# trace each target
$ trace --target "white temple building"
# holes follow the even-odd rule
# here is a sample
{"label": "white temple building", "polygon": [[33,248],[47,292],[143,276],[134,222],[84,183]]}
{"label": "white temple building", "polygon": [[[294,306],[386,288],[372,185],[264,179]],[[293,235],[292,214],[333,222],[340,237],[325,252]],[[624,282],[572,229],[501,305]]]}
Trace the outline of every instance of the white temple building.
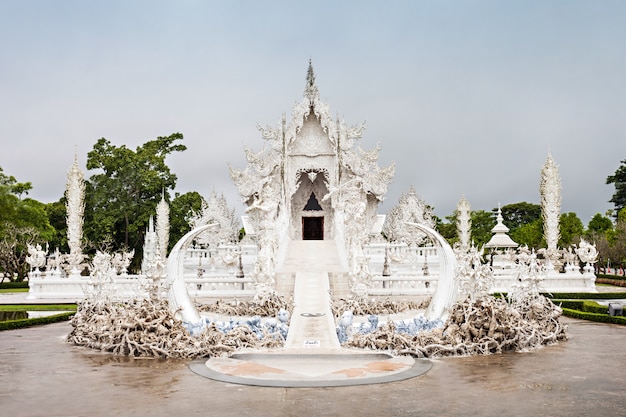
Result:
{"label": "white temple building", "polygon": [[[325,292],[335,298],[354,296],[382,296],[423,297],[436,295],[438,287],[446,286],[446,294],[451,294],[456,266],[454,256],[460,259],[470,250],[470,205],[463,197],[459,203],[458,213],[459,244],[454,251],[436,231],[432,210],[412,188],[386,216],[377,212],[395,172],[395,165],[382,168],[377,165],[379,146],[367,152],[357,145],[366,125],[347,126],[343,120],[332,118],[328,104],[321,101],[312,66],[309,62],[303,99],[294,105],[290,120],[284,116],[278,127],[258,127],[265,145],[257,152],[244,148],[248,165],[240,169],[230,167],[230,173],[246,209],[242,221],[246,238],[238,241],[239,223],[223,198],[214,193],[190,222],[191,232],[177,243],[169,255],[166,278],[180,286],[178,291],[193,298],[250,297],[272,291],[286,297],[293,296],[296,286],[311,285],[311,291]],[[493,236],[486,248],[495,252],[491,261],[495,276],[494,291],[508,291],[517,281],[514,258],[519,246],[510,238],[499,209],[496,226],[492,230]],[[59,269],[40,271],[34,272],[30,278],[30,298],[65,298],[80,299],[90,284],[89,277],[64,274]],[[591,248],[586,247],[568,251],[579,257],[588,267],[581,273],[574,259],[568,260],[565,274],[548,271],[544,285],[545,291],[595,291],[594,276],[590,267],[595,261]],[[560,207],[560,181],[557,168],[550,157],[542,173],[542,209],[549,214],[547,226],[553,228],[545,234],[550,237],[549,261],[557,265],[559,253],[554,245]],[[163,199],[158,208],[156,231],[151,220],[143,252],[154,258],[164,257],[168,228],[166,203]],[[132,294],[137,280],[149,274],[150,266],[144,261],[139,277],[125,274],[114,277],[120,294]],[[77,201],[75,212],[80,212],[82,201]]]}
{"label": "white temple building", "polygon": [[[343,121],[332,119],[328,105],[321,101],[312,65],[309,63],[303,100],[294,106],[290,122],[283,117],[282,124],[276,127],[259,128],[263,137],[269,144],[269,148],[258,153],[246,149],[247,167],[241,171],[231,168],[231,175],[247,208],[243,223],[247,234],[253,235],[259,251],[255,266],[255,280],[257,285],[266,285],[280,290],[284,285],[285,275],[276,283],[277,274],[291,255],[289,251],[297,246],[291,242],[314,240],[326,242],[326,251],[336,252],[337,265],[333,265],[331,269],[350,273],[351,289],[367,283],[371,277],[367,269],[364,246],[371,234],[380,234],[381,220],[377,212],[378,205],[383,199],[395,170],[394,165],[379,169],[377,162],[379,147],[367,152],[355,146],[364,129],[364,125],[347,127]],[[300,245],[301,250],[309,250]]]}

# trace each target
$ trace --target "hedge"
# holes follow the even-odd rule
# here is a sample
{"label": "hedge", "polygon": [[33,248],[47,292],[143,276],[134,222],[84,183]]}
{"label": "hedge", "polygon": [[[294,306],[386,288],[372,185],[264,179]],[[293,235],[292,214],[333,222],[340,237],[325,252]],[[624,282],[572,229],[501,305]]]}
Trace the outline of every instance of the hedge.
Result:
{"label": "hedge", "polygon": [[542,293],[545,297],[552,299],[626,299],[626,292],[614,292],[610,293]]}
{"label": "hedge", "polygon": [[626,281],[626,276],[615,275],[611,274],[596,274],[596,278],[601,278],[605,279],[618,280]]}
{"label": "hedge", "polygon": [[596,278],[596,283],[599,284],[605,284],[622,287],[626,287],[626,280],[622,279],[602,278]]}
{"label": "hedge", "polygon": [[607,314],[601,314],[581,311],[567,308],[563,308],[563,314],[569,317],[576,318],[598,322],[605,323],[610,323],[617,324],[626,325],[626,317],[622,316],[610,316]]}
{"label": "hedge", "polygon": [[[568,299],[577,299],[581,300],[590,299],[626,299],[626,292],[584,293],[545,293],[540,293],[547,298],[554,300],[555,299],[561,300]],[[493,293],[492,295],[497,298],[507,298],[509,293]]]}
{"label": "hedge", "polygon": [[552,301],[563,308],[585,312],[593,313],[598,314],[608,314],[608,306],[605,306],[592,301],[576,300],[559,300],[553,299]]}
{"label": "hedge", "polygon": [[27,281],[23,281],[21,282],[4,282],[0,283],[0,289],[12,289],[25,288],[29,288],[29,285]]}

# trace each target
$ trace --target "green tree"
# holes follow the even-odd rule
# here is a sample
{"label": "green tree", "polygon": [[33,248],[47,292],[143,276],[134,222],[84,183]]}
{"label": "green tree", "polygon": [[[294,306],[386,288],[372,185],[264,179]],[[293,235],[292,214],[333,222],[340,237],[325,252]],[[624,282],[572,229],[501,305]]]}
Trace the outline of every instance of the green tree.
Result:
{"label": "green tree", "polygon": [[604,234],[595,233],[594,240],[599,253],[598,265],[604,267],[609,265],[613,268],[626,267],[626,208],[622,208],[617,214],[617,219],[614,228],[605,230]]}
{"label": "green tree", "polygon": [[559,225],[560,236],[558,246],[562,248],[565,248],[574,243],[578,243],[584,231],[584,227],[582,222],[575,213],[571,212],[561,214]]}
{"label": "green tree", "polygon": [[606,180],[606,184],[614,184],[615,188],[615,192],[612,197],[609,201],[615,205],[615,212],[616,219],[618,214],[622,209],[626,207],[626,160],[622,160],[620,166],[613,175],[608,176]]}
{"label": "green tree", "polygon": [[509,204],[501,207],[504,224],[509,227],[511,234],[518,228],[524,225],[532,223],[541,218],[541,206],[537,204],[525,202],[517,202],[519,203]]}
{"label": "green tree", "polygon": [[509,234],[514,241],[520,245],[525,245],[529,247],[537,249],[545,245],[543,234],[543,222],[541,218],[531,222],[521,225]]}
{"label": "green tree", "polygon": [[20,195],[25,194],[32,188],[30,183],[20,183],[12,176],[5,175],[0,166],[0,270],[3,279],[8,278],[12,280],[22,281],[27,277],[28,267],[25,260],[28,253],[26,245],[38,243],[43,244],[52,238],[55,232],[54,228],[50,225],[44,204],[29,198],[22,199]]}
{"label": "green tree", "polygon": [[586,236],[589,238],[593,236],[605,234],[609,230],[613,230],[613,222],[609,218],[604,216],[597,212],[589,222],[587,226]]}
{"label": "green tree", "polygon": [[28,253],[28,245],[34,245],[40,241],[38,231],[33,227],[18,227],[11,223],[7,223],[2,226],[2,230],[0,234],[0,270],[1,276],[0,283],[6,279],[17,282],[24,281],[28,274],[30,267],[25,260]]}
{"label": "green tree", "polygon": [[[97,141],[87,158],[87,169],[101,171],[90,177],[86,184],[85,234],[92,244],[101,242],[110,241],[114,247],[134,249],[136,255],[142,254],[144,234],[150,215],[154,214],[156,206],[163,193],[167,196],[169,191],[175,188],[177,178],[165,163],[166,157],[174,152],[183,151],[187,148],[178,142],[184,138],[181,133],[175,133],[169,136],[149,141],[133,150],[123,145],[118,147],[104,138]],[[140,256],[136,256],[132,267],[138,267]]]}
{"label": "green tree", "polygon": [[54,234],[49,241],[51,251],[57,249],[62,253],[69,253],[69,249],[67,240],[66,203],[66,198],[64,197],[55,202],[49,203],[44,206],[50,223],[55,230]]}
{"label": "green tree", "polygon": [[491,239],[492,235],[491,231],[496,224],[496,220],[494,214],[491,212],[487,212],[483,210],[479,210],[475,211],[471,211],[470,217],[471,219],[471,239],[478,248],[485,244]]}
{"label": "green tree", "polygon": [[456,225],[456,217],[457,215],[456,210],[453,214],[445,217],[446,222],[442,221],[439,217],[435,216],[435,227],[438,232],[445,238],[450,245],[454,245],[458,240],[457,230]]}
{"label": "green tree", "polygon": [[189,192],[182,194],[176,193],[174,198],[170,204],[170,235],[169,249],[185,235],[190,229],[189,221],[192,215],[200,211],[202,206],[202,196],[196,192]]}

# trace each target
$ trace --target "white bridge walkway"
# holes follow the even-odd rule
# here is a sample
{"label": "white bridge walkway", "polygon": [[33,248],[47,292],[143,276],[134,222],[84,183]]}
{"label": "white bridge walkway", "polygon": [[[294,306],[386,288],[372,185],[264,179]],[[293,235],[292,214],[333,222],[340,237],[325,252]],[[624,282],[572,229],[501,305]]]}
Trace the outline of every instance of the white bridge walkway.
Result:
{"label": "white bridge walkway", "polygon": [[331,240],[324,241],[290,241],[286,259],[280,272],[290,272],[295,273],[294,293],[294,308],[290,324],[290,330],[285,345],[285,349],[298,350],[309,348],[327,350],[340,349],[340,345],[336,334],[334,318],[330,307],[331,303],[329,277],[329,272],[344,272],[340,260],[335,242]]}
{"label": "white bridge walkway", "polygon": [[[201,360],[191,364],[190,368],[199,375],[225,382],[252,385],[280,387],[308,387],[358,385],[395,381],[413,377],[427,372],[431,366],[430,362],[417,362],[411,357],[395,357],[385,354],[342,349],[337,338],[334,320],[331,310],[330,277],[335,291],[346,278],[345,269],[341,264],[337,247],[333,240],[325,241],[290,241],[285,262],[278,271],[283,280],[292,280],[294,306],[288,335],[284,348],[272,352],[236,353],[227,358],[212,358],[207,361]],[[292,285],[288,282],[285,289]]]}
{"label": "white bridge walkway", "polygon": [[285,343],[285,349],[302,349],[306,348],[339,349],[340,345],[336,333],[334,319],[330,307],[329,280],[327,272],[296,272],[294,295],[294,308],[287,339]]}

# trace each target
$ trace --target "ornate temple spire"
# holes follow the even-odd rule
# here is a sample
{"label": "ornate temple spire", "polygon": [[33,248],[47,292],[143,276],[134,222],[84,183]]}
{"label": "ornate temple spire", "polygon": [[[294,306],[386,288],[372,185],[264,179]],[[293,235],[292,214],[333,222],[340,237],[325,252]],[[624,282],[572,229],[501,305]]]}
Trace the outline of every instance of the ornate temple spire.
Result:
{"label": "ornate temple spire", "polygon": [[156,210],[156,232],[159,252],[162,259],[167,259],[168,246],[169,240],[169,231],[170,227],[169,220],[169,213],[170,211],[169,206],[164,197],[164,193],[163,191],[162,198],[158,204]]}
{"label": "ornate temple spire", "polygon": [[541,177],[540,188],[542,215],[544,222],[544,235],[547,246],[547,258],[554,263],[558,255],[557,250],[557,244],[560,236],[559,225],[561,206],[561,182],[558,167],[549,152],[546,161],[541,171]]}
{"label": "ornate temple spire", "polygon": [[143,275],[148,275],[155,259],[157,254],[157,235],[155,231],[154,224],[154,219],[152,214],[149,219],[149,223],[145,235],[143,249],[143,257],[141,266],[141,270]]}
{"label": "ornate temple spire", "polygon": [[82,252],[83,225],[85,185],[83,173],[79,167],[77,154],[75,153],[74,162],[68,173],[66,188],[67,236],[70,253],[68,258],[71,274],[78,275],[80,266],[85,257]]}
{"label": "ornate temple spire", "polygon": [[308,99],[311,105],[313,105],[314,101],[319,98],[319,91],[316,84],[315,80],[315,76],[313,68],[311,59],[310,58],[307,73],[306,82],[306,86],[304,94],[304,97]]}

